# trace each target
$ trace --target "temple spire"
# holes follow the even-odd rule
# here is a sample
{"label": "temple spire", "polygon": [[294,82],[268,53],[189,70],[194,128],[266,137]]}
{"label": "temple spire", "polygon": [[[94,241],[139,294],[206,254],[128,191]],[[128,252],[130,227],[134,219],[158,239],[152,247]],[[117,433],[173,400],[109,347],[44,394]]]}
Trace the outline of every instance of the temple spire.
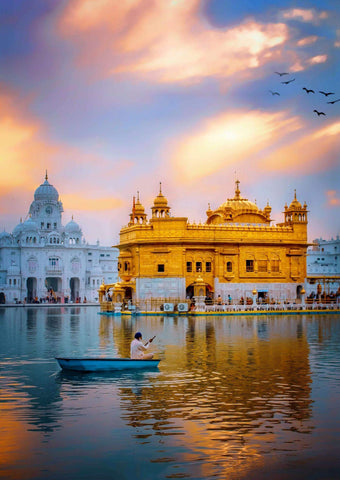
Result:
{"label": "temple spire", "polygon": [[48,178],[47,169],[46,170],[45,179],[47,182]]}
{"label": "temple spire", "polygon": [[235,199],[239,199],[240,197],[240,192],[239,187],[240,181],[238,180],[237,179],[235,183],[236,183],[235,195]]}

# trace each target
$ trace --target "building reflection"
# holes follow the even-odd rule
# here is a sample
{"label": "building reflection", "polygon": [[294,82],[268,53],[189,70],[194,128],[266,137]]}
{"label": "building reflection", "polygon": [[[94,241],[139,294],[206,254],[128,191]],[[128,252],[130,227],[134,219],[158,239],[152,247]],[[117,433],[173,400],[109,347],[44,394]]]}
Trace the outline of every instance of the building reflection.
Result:
{"label": "building reflection", "polygon": [[121,390],[121,406],[126,423],[136,428],[137,438],[147,438],[153,435],[176,438],[180,436],[180,442],[187,444],[187,449],[206,454],[210,451],[213,458],[219,455],[232,455],[235,463],[239,456],[244,461],[250,451],[263,452],[270,436],[272,446],[276,436],[281,438],[295,433],[310,433],[312,429],[309,421],[312,411],[311,388],[311,374],[309,362],[309,350],[302,319],[295,319],[283,328],[279,320],[258,321],[253,318],[204,320],[199,318],[187,318],[185,345],[168,345],[164,360],[160,365],[160,375],[138,382],[138,395],[133,388]]}

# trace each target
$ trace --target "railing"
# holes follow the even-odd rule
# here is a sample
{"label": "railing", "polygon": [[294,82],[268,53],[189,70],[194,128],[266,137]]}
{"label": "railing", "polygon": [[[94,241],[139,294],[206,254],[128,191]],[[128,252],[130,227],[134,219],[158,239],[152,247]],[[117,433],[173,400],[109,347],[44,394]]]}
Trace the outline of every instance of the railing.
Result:
{"label": "railing", "polygon": [[[191,299],[169,298],[151,298],[149,299],[141,300],[132,304],[126,303],[122,306],[122,310],[129,310],[132,312],[151,312],[178,313],[177,305],[180,303],[187,303],[188,307],[188,312],[230,312],[228,313],[237,312],[285,311],[308,310],[340,310],[340,303],[333,302],[317,303],[297,303],[293,301],[280,302],[267,304],[266,303],[244,304],[237,303],[225,304],[219,304],[215,301],[202,305],[198,308],[193,305]],[[101,311],[106,312],[114,311],[114,303],[105,301],[101,303]],[[165,312],[163,306],[166,302],[174,305],[174,310],[170,312]]]}
{"label": "railing", "polygon": [[63,273],[63,267],[57,266],[46,266],[45,269],[46,274],[51,275],[62,275]]}

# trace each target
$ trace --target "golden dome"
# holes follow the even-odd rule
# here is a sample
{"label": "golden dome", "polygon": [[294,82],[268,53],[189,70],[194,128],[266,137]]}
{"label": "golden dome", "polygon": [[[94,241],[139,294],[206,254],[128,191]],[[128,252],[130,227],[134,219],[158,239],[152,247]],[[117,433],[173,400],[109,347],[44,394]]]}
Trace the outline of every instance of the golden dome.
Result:
{"label": "golden dome", "polygon": [[289,209],[300,209],[302,208],[301,203],[297,200],[296,195],[296,190],[294,190],[294,198],[289,207]]}
{"label": "golden dome", "polygon": [[154,202],[154,206],[159,208],[163,207],[167,207],[168,206],[168,202],[166,198],[166,197],[163,196],[161,189],[161,181],[160,183],[160,190],[158,195],[155,199]]}
{"label": "golden dome", "polygon": [[135,203],[135,214],[143,214],[145,213],[145,209],[143,205],[141,203],[139,197],[139,192],[137,192],[137,199]]}
{"label": "golden dome", "polygon": [[239,183],[238,179],[236,182],[235,197],[229,199],[218,207],[215,211],[208,210],[207,213],[208,218],[207,223],[214,223],[219,224],[227,222],[256,223],[266,223],[270,222],[269,215],[272,209],[268,206],[265,212],[260,210],[256,203],[252,202],[245,198],[241,197],[239,187]]}

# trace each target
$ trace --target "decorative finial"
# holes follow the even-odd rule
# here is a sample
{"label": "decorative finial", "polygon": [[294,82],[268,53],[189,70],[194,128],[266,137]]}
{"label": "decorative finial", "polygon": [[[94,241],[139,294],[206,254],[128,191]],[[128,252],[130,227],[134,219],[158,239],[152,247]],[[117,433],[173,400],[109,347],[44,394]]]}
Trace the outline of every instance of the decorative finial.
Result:
{"label": "decorative finial", "polygon": [[240,182],[241,181],[237,180],[236,181],[235,197],[236,198],[238,199],[240,197],[240,193],[239,186]]}
{"label": "decorative finial", "polygon": [[159,194],[162,195],[162,190],[161,186],[162,188],[162,184],[160,181],[159,186],[160,184],[160,190]]}
{"label": "decorative finial", "polygon": [[72,215],[72,222],[74,220],[73,213]]}
{"label": "decorative finial", "polygon": [[47,182],[48,178],[47,169],[46,170],[45,179]]}
{"label": "decorative finial", "polygon": [[137,202],[141,201],[139,199],[139,191],[137,191]]}
{"label": "decorative finial", "polygon": [[294,189],[294,198],[296,201],[296,189]]}
{"label": "decorative finial", "polygon": [[209,202],[208,204],[208,210],[210,210],[211,209],[210,204]]}

